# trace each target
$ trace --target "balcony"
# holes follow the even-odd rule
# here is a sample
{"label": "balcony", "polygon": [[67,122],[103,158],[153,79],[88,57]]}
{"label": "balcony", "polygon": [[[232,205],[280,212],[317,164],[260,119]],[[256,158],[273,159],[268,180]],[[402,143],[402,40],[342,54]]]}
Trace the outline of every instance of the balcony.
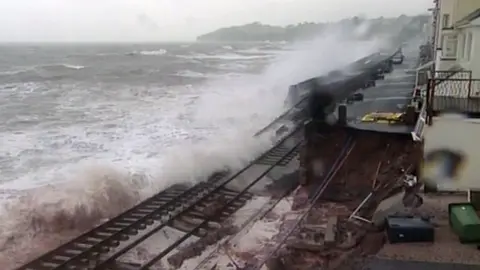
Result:
{"label": "balcony", "polygon": [[480,79],[472,79],[472,72],[463,70],[449,70],[447,71],[436,71],[434,76],[429,76],[427,86],[426,96],[427,114],[428,114],[427,123],[431,124],[432,117],[442,112],[456,112],[471,115],[480,115]]}

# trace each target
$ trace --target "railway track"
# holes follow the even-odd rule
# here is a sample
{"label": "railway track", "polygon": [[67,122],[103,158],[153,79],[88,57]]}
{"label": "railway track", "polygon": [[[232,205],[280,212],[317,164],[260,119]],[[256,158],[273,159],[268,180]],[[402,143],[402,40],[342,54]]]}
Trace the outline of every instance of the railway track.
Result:
{"label": "railway track", "polygon": [[255,262],[251,263],[248,263],[245,269],[252,270],[260,270],[267,261],[275,256],[276,254],[285,243],[289,237],[293,234],[301,223],[309,214],[313,209],[316,203],[321,197],[323,193],[327,188],[330,183],[337,173],[342,167],[351,152],[355,146],[355,141],[353,137],[349,136],[347,138],[343,148],[340,152],[335,161],[333,165],[322,182],[315,191],[314,196],[310,198],[310,203],[308,207],[303,210],[300,214],[299,218],[291,225],[286,229],[286,232],[282,233],[281,232],[281,236],[272,247]]}
{"label": "railway track", "polygon": [[[253,214],[243,222],[239,226],[237,233],[223,239],[217,243],[217,247],[204,258],[198,264],[193,270],[211,269],[223,269],[218,264],[222,257],[229,256],[229,249],[223,244],[232,244],[241,241],[241,237],[248,233],[249,230],[254,226],[256,222],[263,219],[287,196],[296,188],[296,186],[292,186],[284,190],[284,191],[280,196],[272,197],[266,202]],[[352,143],[351,145],[352,139],[348,137],[344,145],[339,152],[330,170],[327,174],[322,185],[318,188],[324,190],[335,174],[336,170],[342,165],[346,155],[347,155],[351,149]],[[249,269],[252,265],[248,264],[243,269]],[[177,269],[182,264],[176,264]],[[322,191],[316,190],[318,193]],[[324,139],[327,140],[326,136]]]}
{"label": "railway track", "polygon": [[[267,152],[236,173],[224,172],[216,173],[209,179],[190,188],[179,185],[174,186],[142,202],[134,207],[103,224],[17,269],[20,270],[89,269],[110,269],[115,263],[118,258],[167,226],[175,228],[186,233],[180,239],[136,269],[146,269],[155,264],[191,236],[203,237],[210,231],[217,229],[219,224],[243,205],[251,198],[250,189],[272,170],[279,166],[286,166],[298,153],[299,147],[303,139],[302,128],[298,126]],[[240,191],[229,190],[226,186],[255,165],[263,165],[263,172],[255,171],[257,177],[252,177],[250,183]]]}

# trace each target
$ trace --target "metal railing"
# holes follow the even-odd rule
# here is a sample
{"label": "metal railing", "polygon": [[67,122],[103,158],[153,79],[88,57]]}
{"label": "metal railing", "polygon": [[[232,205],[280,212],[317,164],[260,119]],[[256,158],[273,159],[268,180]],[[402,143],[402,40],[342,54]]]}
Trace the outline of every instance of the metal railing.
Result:
{"label": "metal railing", "polygon": [[[434,76],[428,75],[426,98],[427,124],[431,125],[434,113],[440,110],[435,108],[436,99],[441,98],[468,101],[480,98],[480,79],[472,79],[472,72],[465,70],[449,70],[445,71],[436,71]],[[451,109],[462,109],[460,108],[448,108]]]}

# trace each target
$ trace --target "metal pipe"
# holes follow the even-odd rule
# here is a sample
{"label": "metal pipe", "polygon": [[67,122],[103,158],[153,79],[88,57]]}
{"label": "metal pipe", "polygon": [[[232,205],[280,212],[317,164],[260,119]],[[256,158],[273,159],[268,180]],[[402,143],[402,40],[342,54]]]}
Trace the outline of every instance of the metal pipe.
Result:
{"label": "metal pipe", "polygon": [[357,219],[364,222],[371,224],[373,223],[372,221],[359,216],[354,216],[351,218]]}
{"label": "metal pipe", "polygon": [[370,199],[373,194],[373,192],[371,192],[357,207],[352,213],[349,217],[350,220],[353,216],[357,215],[356,214],[365,203]]}

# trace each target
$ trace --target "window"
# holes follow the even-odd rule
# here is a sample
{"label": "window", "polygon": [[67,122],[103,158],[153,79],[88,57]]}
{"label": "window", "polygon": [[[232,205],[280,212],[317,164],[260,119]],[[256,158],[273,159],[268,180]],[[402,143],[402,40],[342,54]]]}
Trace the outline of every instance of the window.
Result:
{"label": "window", "polygon": [[450,25],[450,15],[448,14],[444,14],[442,20],[442,28],[448,28]]}
{"label": "window", "polygon": [[458,46],[457,46],[459,50],[458,53],[457,58],[465,58],[466,44],[466,35],[464,34],[460,34],[460,38],[459,41]]}
{"label": "window", "polygon": [[443,55],[447,58],[455,58],[457,54],[457,36],[453,35],[445,35],[445,44],[442,51],[444,52]]}

